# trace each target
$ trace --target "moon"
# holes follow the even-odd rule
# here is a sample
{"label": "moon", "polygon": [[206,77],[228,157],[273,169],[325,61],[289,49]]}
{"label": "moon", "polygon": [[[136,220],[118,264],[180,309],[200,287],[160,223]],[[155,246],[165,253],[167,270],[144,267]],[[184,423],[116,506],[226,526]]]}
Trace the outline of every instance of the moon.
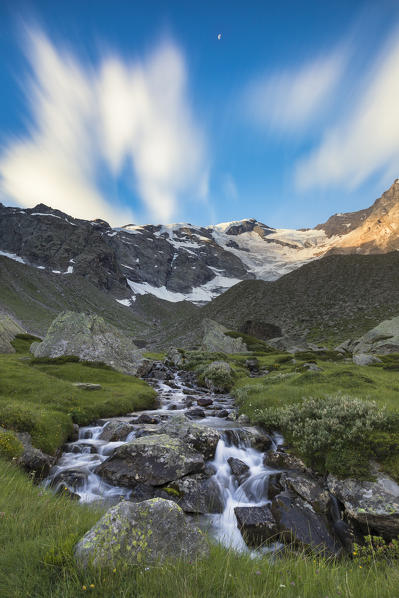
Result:
{"label": "moon", "polygon": [[222,35],[220,32],[217,36],[217,39],[220,40],[221,40],[222,36]]}

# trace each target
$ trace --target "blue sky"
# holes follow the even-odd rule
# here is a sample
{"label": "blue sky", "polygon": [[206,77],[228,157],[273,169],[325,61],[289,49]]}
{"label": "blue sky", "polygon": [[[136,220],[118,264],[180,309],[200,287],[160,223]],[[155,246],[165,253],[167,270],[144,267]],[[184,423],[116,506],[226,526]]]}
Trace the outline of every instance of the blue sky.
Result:
{"label": "blue sky", "polygon": [[200,225],[252,217],[272,226],[295,228],[313,226],[337,212],[358,210],[371,204],[394,180],[399,172],[399,7],[396,0],[364,1],[238,1],[225,2],[86,0],[24,2],[1,0],[0,15],[0,200],[10,205],[32,206],[41,201],[79,217],[103,217],[115,225],[131,222],[189,221]]}

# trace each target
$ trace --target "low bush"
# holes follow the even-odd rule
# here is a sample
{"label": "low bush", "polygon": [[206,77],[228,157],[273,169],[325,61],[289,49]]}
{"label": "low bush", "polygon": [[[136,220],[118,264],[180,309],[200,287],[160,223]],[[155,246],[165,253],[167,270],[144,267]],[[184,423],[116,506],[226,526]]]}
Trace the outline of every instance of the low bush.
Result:
{"label": "low bush", "polygon": [[252,351],[264,353],[271,353],[275,350],[267,344],[267,342],[247,334],[239,332],[233,331],[229,331],[224,334],[232,338],[240,338],[247,345],[248,351]]}
{"label": "low bush", "polygon": [[375,432],[383,430],[388,418],[384,409],[378,408],[375,402],[339,395],[316,399],[312,398],[305,399],[298,403],[278,408],[263,409],[258,412],[258,419],[268,430],[281,430],[296,451],[309,466],[323,473],[328,472],[347,477],[352,475],[363,477],[368,475],[368,462],[373,453],[373,447],[378,445],[378,439],[374,444],[369,440]]}
{"label": "low bush", "polygon": [[381,537],[368,535],[364,537],[364,543],[362,544],[354,543],[352,556],[359,566],[370,567],[379,561],[396,562],[399,560],[399,539],[394,539],[388,542]]}
{"label": "low bush", "polygon": [[21,443],[17,438],[15,434],[8,430],[0,429],[0,458],[13,459],[19,457],[23,451],[23,447]]}

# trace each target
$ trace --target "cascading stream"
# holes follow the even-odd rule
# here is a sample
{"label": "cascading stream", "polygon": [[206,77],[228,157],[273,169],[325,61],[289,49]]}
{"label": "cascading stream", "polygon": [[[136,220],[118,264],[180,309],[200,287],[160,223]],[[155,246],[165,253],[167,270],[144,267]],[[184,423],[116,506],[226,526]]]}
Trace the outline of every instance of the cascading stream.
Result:
{"label": "cascading stream", "polygon": [[[237,526],[237,522],[234,511],[236,507],[262,506],[268,503],[267,494],[268,482],[270,473],[277,473],[263,464],[264,453],[250,447],[248,429],[214,414],[221,410],[235,411],[233,397],[212,395],[213,403],[208,409],[204,409],[205,417],[194,423],[215,428],[221,432],[214,459],[209,464],[215,471],[213,478],[219,488],[223,499],[224,509],[222,514],[207,514],[199,518],[201,526],[207,529],[210,535],[225,545],[243,551],[248,549]],[[140,430],[140,424],[135,424],[135,430],[129,433],[124,441],[110,442],[101,439],[104,428],[111,419],[100,425],[80,427],[78,440],[67,445],[63,454],[44,483],[58,491],[65,488],[75,498],[85,503],[101,502],[107,506],[114,504],[122,498],[129,499],[132,492],[130,489],[110,485],[94,472],[95,468],[110,456],[115,449],[133,439]],[[159,408],[132,414],[124,418],[114,418],[119,421],[131,421],[133,416],[155,416],[164,421],[175,413],[183,413],[196,406],[196,400],[204,395],[200,389],[194,389],[184,385],[177,373],[171,386],[164,382],[158,383]],[[233,474],[229,462],[230,458],[238,460],[247,466],[245,479],[240,479],[241,484]],[[275,436],[272,449],[280,444],[283,438]]]}

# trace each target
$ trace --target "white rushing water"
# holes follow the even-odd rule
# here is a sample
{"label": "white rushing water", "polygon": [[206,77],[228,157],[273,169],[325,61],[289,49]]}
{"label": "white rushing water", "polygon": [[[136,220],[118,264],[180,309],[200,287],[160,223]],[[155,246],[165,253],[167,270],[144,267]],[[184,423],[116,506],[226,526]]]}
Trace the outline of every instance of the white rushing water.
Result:
{"label": "white rushing water", "polygon": [[[212,395],[213,404],[203,408],[205,417],[194,423],[217,428],[221,434],[214,458],[209,464],[215,471],[213,477],[220,489],[224,507],[223,513],[202,515],[199,519],[201,526],[207,529],[211,536],[226,546],[243,551],[248,549],[238,528],[234,508],[260,506],[270,503],[267,496],[270,475],[278,472],[264,465],[264,454],[250,446],[249,439],[250,426],[240,425],[217,415],[222,410],[229,412],[235,411],[233,399],[227,396]],[[124,441],[110,442],[100,439],[108,420],[102,425],[89,426],[80,428],[78,440],[67,445],[64,452],[44,483],[58,491],[67,489],[84,503],[102,502],[108,506],[130,497],[132,490],[110,485],[94,472],[95,468],[110,456],[116,448],[133,439],[142,425],[136,424]],[[191,407],[197,407],[197,399],[205,395],[200,390],[185,386],[177,374],[171,385],[160,381],[157,387],[160,404],[158,409],[145,411],[115,420],[131,422],[133,416],[146,414],[164,421],[174,414],[185,412]],[[230,458],[237,459],[248,467],[244,475],[238,479],[233,474],[229,462]],[[282,444],[282,437],[276,435],[273,439],[272,450]]]}

